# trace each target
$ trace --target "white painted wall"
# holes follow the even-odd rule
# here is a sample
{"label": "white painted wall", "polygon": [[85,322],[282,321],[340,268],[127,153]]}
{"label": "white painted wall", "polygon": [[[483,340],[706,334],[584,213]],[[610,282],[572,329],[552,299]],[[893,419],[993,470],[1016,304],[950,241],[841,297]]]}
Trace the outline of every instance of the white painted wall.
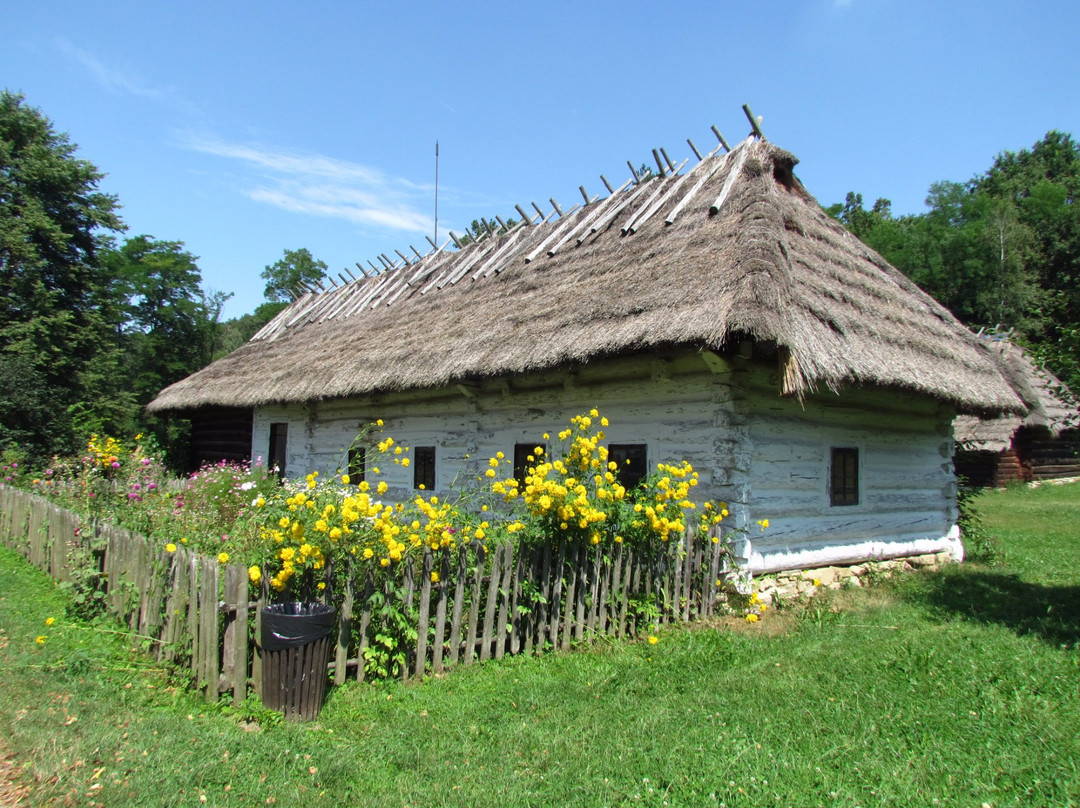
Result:
{"label": "white painted wall", "polygon": [[[383,418],[382,435],[371,435],[369,445],[388,435],[404,446],[436,446],[436,494],[480,476],[497,450],[506,453],[508,474],[515,443],[539,443],[547,431],[551,447],[573,416],[597,407],[609,420],[608,443],[646,443],[650,468],[659,462],[689,460],[702,477],[694,498],[727,501],[746,534],[741,547],[750,570],[757,572],[953,548],[946,538],[955,520],[955,484],[952,472],[951,409],[926,400],[890,393],[861,392],[818,395],[804,404],[779,398],[773,366],[687,354],[664,359],[630,359],[589,367],[407,395],[390,394],[362,399],[256,409],[251,456],[267,456],[270,422],[289,423],[288,474],[295,477],[316,470],[325,475],[345,470],[347,449],[364,425]],[[828,503],[828,469],[831,446],[857,446],[860,451],[860,504],[835,508]],[[412,469],[370,459],[390,486],[386,499],[401,500],[414,496]],[[770,529],[760,532],[755,522],[768,518]]]}

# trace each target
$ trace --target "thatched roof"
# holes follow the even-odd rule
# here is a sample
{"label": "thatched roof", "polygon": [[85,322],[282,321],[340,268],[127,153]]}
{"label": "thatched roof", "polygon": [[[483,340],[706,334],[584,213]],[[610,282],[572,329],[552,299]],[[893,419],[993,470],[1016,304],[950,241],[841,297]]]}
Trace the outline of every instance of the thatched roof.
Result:
{"label": "thatched roof", "polygon": [[1020,403],[976,338],[942,307],[828,216],[792,173],[795,156],[752,136],[727,153],[709,155],[687,171],[627,186],[602,199],[509,230],[456,251],[439,250],[375,276],[298,299],[239,350],[164,390],[150,406],[151,411],[189,410],[209,405],[252,406],[359,396],[382,391],[402,391],[586,363],[606,357],[680,347],[718,351],[747,337],[780,353],[783,395],[803,396],[822,386],[837,391],[848,385],[873,385],[923,393],[954,404],[962,412],[1018,411]]}
{"label": "thatched roof", "polygon": [[1006,377],[1025,404],[1025,415],[1009,414],[998,417],[982,418],[971,415],[960,415],[954,422],[955,437],[960,449],[1002,451],[1011,447],[1014,434],[1022,427],[1046,427],[1055,439],[1065,430],[1080,428],[1080,406],[1071,391],[1049,371],[1036,365],[1022,349],[1008,340],[994,334],[983,338],[984,344],[998,356]]}

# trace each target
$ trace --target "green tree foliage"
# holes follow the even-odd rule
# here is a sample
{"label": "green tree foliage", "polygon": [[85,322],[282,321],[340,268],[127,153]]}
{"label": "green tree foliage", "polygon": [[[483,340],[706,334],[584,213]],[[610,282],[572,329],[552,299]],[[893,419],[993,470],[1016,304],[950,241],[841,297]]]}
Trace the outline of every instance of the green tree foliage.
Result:
{"label": "green tree foliage", "polygon": [[964,183],[941,181],[930,186],[925,214],[894,218],[887,200],[878,200],[870,211],[864,208],[861,195],[849,192],[845,204],[832,206],[827,211],[971,327],[1013,327],[1016,336],[1071,386],[1080,386],[1080,356],[1077,352],[1080,330],[1080,205],[1074,204],[1080,193],[1080,146],[1067,134],[1052,131],[1030,149],[999,154],[988,171]]}
{"label": "green tree foliage", "polygon": [[220,338],[215,349],[215,358],[219,358],[237,349],[248,341],[264,326],[268,323],[288,305],[283,302],[266,302],[258,306],[253,313],[243,315],[229,320],[222,324]]}
{"label": "green tree foliage", "polygon": [[118,249],[108,251],[103,260],[116,284],[119,296],[121,317],[118,323],[128,374],[128,384],[140,404],[146,404],[164,387],[187,376],[210,361],[214,332],[224,298],[220,295],[208,295],[201,289],[201,275],[194,256],[183,248],[183,242],[157,240],[149,236],[141,235],[128,240]]}
{"label": "green tree foliage", "polygon": [[261,274],[262,278],[267,281],[264,293],[266,300],[272,302],[289,302],[294,298],[294,294],[302,290],[303,286],[316,286],[325,276],[328,266],[325,262],[315,259],[307,248],[303,248],[296,250],[285,250],[283,257],[273,264],[266,266]]}
{"label": "green tree foliage", "polygon": [[18,390],[8,391],[0,408],[0,443],[29,442],[28,451],[43,452],[71,449],[74,437],[70,416],[92,387],[93,365],[109,336],[109,325],[100,312],[109,308],[110,283],[98,260],[108,233],[122,228],[115,197],[98,190],[102,175],[92,164],[75,156],[76,148],[40,111],[25,104],[23,95],[0,90],[0,346],[0,374],[6,382],[22,380]]}

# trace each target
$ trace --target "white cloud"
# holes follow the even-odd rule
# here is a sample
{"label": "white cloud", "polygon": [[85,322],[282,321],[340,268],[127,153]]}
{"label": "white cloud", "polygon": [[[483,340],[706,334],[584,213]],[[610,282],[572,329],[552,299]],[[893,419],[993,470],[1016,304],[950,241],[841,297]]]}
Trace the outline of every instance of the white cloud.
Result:
{"label": "white cloud", "polygon": [[136,73],[109,65],[91,53],[76,46],[66,39],[56,39],[56,48],[70,60],[84,69],[95,82],[104,90],[115,95],[124,95],[156,102],[177,113],[196,118],[202,117],[199,107],[183,98],[173,86],[157,87],[149,85]]}
{"label": "white cloud", "polygon": [[110,92],[130,95],[157,100],[161,100],[166,95],[165,91],[147,86],[137,77],[126,73],[116,68],[107,66],[92,54],[77,47],[64,38],[57,41],[57,46],[64,55],[83,66],[100,86]]}
{"label": "white cloud", "polygon": [[216,138],[191,136],[184,140],[183,148],[229,160],[244,169],[240,174],[246,187],[240,191],[252,200],[293,212],[342,219],[359,224],[397,230],[425,232],[431,228],[430,218],[418,211],[418,206],[427,204],[432,190],[409,181],[389,176],[378,169],[317,154],[250,144],[230,143]]}

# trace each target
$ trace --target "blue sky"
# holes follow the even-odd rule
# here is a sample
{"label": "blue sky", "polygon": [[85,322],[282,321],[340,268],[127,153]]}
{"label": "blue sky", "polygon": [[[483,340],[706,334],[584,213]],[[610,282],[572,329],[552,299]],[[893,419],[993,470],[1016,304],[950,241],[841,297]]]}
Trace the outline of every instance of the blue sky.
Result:
{"label": "blue sky", "polygon": [[592,194],[602,193],[601,173],[618,186],[661,145],[677,162],[690,155],[688,136],[702,149],[714,147],[713,124],[733,143],[750,129],[740,107],[748,102],[768,138],[800,157],[796,173],[823,205],[842,200],[848,190],[891,199],[895,213],[920,213],[930,183],[945,179],[962,181],[987,168],[997,152],[1029,147],[1051,128],[1080,134],[1079,3],[828,0],[733,2],[424,3],[308,2],[108,2],[4,2],[5,47],[0,50],[0,86],[22,92],[79,146],[79,154],[107,174],[101,187],[119,196],[129,233],[182,241],[198,258],[206,288],[233,293],[224,315],[248,313],[263,300],[262,269],[290,249],[306,247],[336,271],[413,244],[423,252],[434,229],[435,141],[439,140],[439,242],[480,216],[516,216],[514,204],[574,204],[581,184]]}

